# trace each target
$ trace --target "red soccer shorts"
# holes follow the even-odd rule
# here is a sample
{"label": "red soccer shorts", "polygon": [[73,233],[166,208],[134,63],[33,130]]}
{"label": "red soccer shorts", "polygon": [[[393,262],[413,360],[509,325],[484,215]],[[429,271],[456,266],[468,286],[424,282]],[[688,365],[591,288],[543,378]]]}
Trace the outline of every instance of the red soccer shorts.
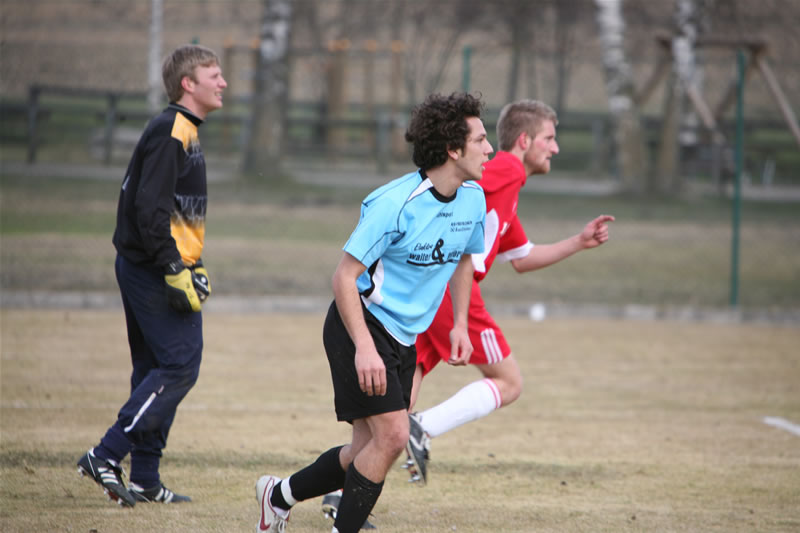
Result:
{"label": "red soccer shorts", "polygon": [[[473,280],[472,285],[468,318],[468,334],[474,350],[468,364],[492,364],[501,362],[512,353],[502,332],[486,309],[477,281]],[[419,335],[416,340],[417,364],[423,366],[423,375],[427,374],[441,361],[450,360],[451,346],[449,335],[453,325],[453,309],[449,286],[448,286],[441,304],[433,321],[427,331]]]}

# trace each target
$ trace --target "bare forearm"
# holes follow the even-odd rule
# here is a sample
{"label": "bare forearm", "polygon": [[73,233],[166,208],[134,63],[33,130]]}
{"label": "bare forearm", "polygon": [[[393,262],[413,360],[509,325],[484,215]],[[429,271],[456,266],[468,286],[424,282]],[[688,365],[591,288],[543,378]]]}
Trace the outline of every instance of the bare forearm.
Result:
{"label": "bare forearm", "polygon": [[564,259],[581,250],[594,248],[607,242],[609,238],[608,223],[614,221],[615,217],[611,215],[601,215],[586,224],[582,232],[556,243],[552,244],[534,246],[526,257],[511,261],[514,267],[520,273],[536,270],[551,265]]}
{"label": "bare forearm", "polygon": [[461,259],[450,281],[450,290],[453,303],[454,319],[454,326],[466,326],[473,274],[473,268],[471,256],[465,255]]}
{"label": "bare forearm", "polygon": [[513,260],[511,265],[520,273],[537,270],[554,264],[570,256],[583,249],[579,235],[576,235],[553,244],[535,245],[526,257]]}
{"label": "bare forearm", "polygon": [[450,288],[454,314],[454,323],[450,333],[451,351],[448,363],[452,365],[463,365],[467,364],[473,351],[468,332],[468,322],[469,302],[472,288],[473,270],[471,256],[465,255],[461,259],[450,281]]}

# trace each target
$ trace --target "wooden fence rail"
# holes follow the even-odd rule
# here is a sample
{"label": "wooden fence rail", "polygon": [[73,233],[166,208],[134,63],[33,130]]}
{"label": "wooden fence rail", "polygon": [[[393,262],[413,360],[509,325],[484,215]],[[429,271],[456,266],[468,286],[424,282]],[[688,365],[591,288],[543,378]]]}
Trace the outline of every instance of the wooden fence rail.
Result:
{"label": "wooden fence rail", "polygon": [[[86,115],[103,125],[88,133],[77,126],[59,123],[59,136],[85,135],[83,143],[88,142],[91,153],[105,165],[110,165],[116,156],[127,158],[151,113],[146,109],[146,92],[83,89],[44,85],[30,86],[26,103],[4,101],[1,106],[4,123],[13,123],[18,127],[4,128],[3,142],[19,143],[20,134],[24,135],[27,163],[36,163],[43,141],[43,133],[55,116],[70,113],[70,118],[84,115],[82,125],[86,124]],[[356,158],[373,162],[379,171],[385,170],[391,161],[408,161],[408,149],[403,139],[408,113],[408,109],[398,110],[376,106],[367,111],[361,106],[349,106],[344,117],[332,117],[320,102],[291,102],[287,115],[285,154],[290,157],[314,158]],[[559,140],[562,147],[557,168],[599,176],[614,174],[609,117],[604,113],[567,112],[560,115]],[[250,130],[249,97],[227,101],[221,113],[211,114],[204,130],[204,141],[211,149],[231,154],[244,150]],[[769,132],[766,140],[754,140],[745,144],[752,175],[767,174],[770,181],[777,174],[800,177],[800,162],[793,159],[796,149],[790,136],[777,140]],[[695,160],[684,159],[684,172],[714,166],[708,155],[714,140],[710,139],[694,154]],[[773,132],[786,129],[779,119],[748,121],[749,131]],[[651,151],[655,151],[658,143],[659,119],[647,117],[642,120]],[[485,124],[493,143],[497,110],[487,110]],[[725,131],[733,126],[723,121],[717,126]]]}

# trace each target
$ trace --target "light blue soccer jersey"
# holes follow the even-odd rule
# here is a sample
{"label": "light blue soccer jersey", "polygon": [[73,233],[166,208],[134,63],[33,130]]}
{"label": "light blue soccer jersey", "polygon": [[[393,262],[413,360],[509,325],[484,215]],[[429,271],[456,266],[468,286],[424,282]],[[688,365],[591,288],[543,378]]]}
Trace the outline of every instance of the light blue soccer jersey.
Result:
{"label": "light blue soccer jersey", "polygon": [[396,339],[407,345],[414,344],[417,334],[425,331],[432,321],[441,302],[447,284],[463,254],[481,253],[484,247],[485,200],[483,191],[475,182],[465,182],[451,198],[444,197],[435,190],[430,180],[419,170],[394,180],[371,193],[362,203],[360,221],[343,248],[368,268],[357,280],[358,289],[366,306]]}

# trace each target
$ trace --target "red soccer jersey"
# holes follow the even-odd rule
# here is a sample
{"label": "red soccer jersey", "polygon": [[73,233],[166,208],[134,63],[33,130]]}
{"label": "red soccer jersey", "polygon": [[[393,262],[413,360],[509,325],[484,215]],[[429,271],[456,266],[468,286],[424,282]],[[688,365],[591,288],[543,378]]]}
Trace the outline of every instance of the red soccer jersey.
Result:
{"label": "red soccer jersey", "polygon": [[479,183],[485,192],[487,211],[485,222],[484,253],[472,255],[474,270],[474,279],[479,282],[486,276],[496,258],[503,262],[526,256],[533,246],[526,235],[524,229],[517,216],[517,209],[519,193],[527,178],[523,164],[518,158],[500,150],[492,160],[485,164],[482,178]]}
{"label": "red soccer jersey", "polygon": [[[468,333],[474,350],[470,359],[470,364],[491,364],[501,362],[512,352],[502,332],[486,309],[478,284],[486,275],[495,260],[506,261],[526,256],[532,247],[517,216],[518,195],[527,178],[523,164],[518,158],[506,152],[498,152],[496,156],[486,164],[480,184],[485,192],[487,211],[484,230],[484,254],[472,254],[474,277],[469,306]],[[449,285],[445,296],[429,329],[416,338],[417,362],[426,374],[442,360],[447,360],[450,355],[450,345],[449,333],[453,326],[453,312]]]}

